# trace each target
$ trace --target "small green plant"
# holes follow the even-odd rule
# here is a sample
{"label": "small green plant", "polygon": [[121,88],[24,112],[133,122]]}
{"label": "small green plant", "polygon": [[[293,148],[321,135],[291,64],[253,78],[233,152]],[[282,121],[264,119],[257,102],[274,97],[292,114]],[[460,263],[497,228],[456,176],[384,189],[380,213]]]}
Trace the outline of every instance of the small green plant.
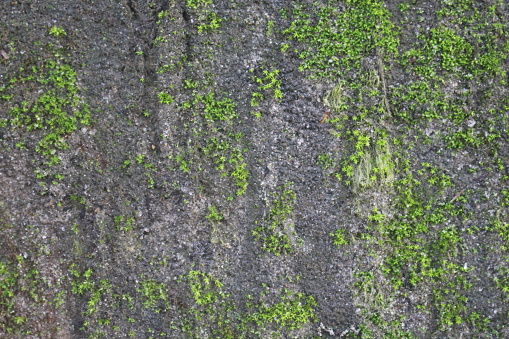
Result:
{"label": "small green plant", "polygon": [[213,0],[187,0],[187,4],[186,2],[187,7],[197,10],[199,7],[206,7],[212,4]]}
{"label": "small green plant", "polygon": [[[260,78],[255,76],[252,77],[254,81],[259,84],[258,89],[259,91],[263,91],[272,90],[273,94],[272,94],[275,99],[279,100],[283,98],[283,94],[281,90],[281,81],[277,77],[279,74],[279,70],[276,69],[272,71],[267,70],[263,70],[264,77]],[[264,98],[263,94],[259,92],[252,93],[251,106],[258,106]],[[254,68],[249,71],[254,72]]]}
{"label": "small green plant", "polygon": [[124,216],[120,215],[115,217],[114,218],[114,225],[118,232],[119,231],[129,231],[133,229],[135,221],[135,218],[131,216],[132,217],[125,218]]}
{"label": "small green plant", "polygon": [[285,329],[293,330],[301,328],[306,324],[318,320],[313,309],[317,304],[312,296],[307,296],[302,293],[296,293],[289,291],[287,291],[280,296],[281,302],[269,306],[265,304],[251,306],[257,310],[250,314],[245,318],[244,323],[255,323],[263,332],[270,328],[270,325],[274,324],[280,329]]}
{"label": "small green plant", "polygon": [[252,111],[250,112],[256,119],[260,119],[262,117],[262,113],[258,111]]}
{"label": "small green plant", "polygon": [[325,170],[334,166],[335,162],[331,155],[329,154],[322,154],[318,155],[317,163]]}
{"label": "small green plant", "polygon": [[397,54],[397,47],[399,42],[398,31],[391,19],[391,15],[385,6],[383,1],[373,0],[347,0],[345,4],[345,8],[339,12],[332,3],[317,10],[313,7],[295,6],[293,13],[294,19],[289,27],[282,32],[290,38],[305,43],[301,50],[296,51],[302,61],[299,70],[304,71],[308,69],[313,77],[336,77],[341,76],[343,71],[360,66],[360,61],[364,56],[376,54],[377,49],[382,55],[391,54]]}
{"label": "small green plant", "polygon": [[331,91],[327,93],[327,94],[324,98],[324,104],[339,113],[346,109],[347,107],[344,102],[343,91],[343,84],[341,83],[336,84]]}
{"label": "small green plant", "polygon": [[211,242],[214,243],[223,242],[221,237],[220,234],[219,223],[224,220],[224,216],[219,212],[215,206],[210,206],[208,207],[209,213],[205,218],[209,219],[212,225]]}
{"label": "small green plant", "polygon": [[[231,99],[225,98],[219,99],[214,92],[210,92],[205,95],[193,93],[194,99],[180,107],[194,111],[195,118],[193,132],[195,135],[199,135],[202,140],[199,147],[207,159],[211,160],[215,164],[215,169],[219,171],[222,177],[231,177],[237,187],[236,194],[239,196],[245,193],[248,185],[249,172],[243,154],[244,150],[240,148],[239,142],[242,137],[242,133],[234,133],[230,130],[233,123],[239,117],[235,109],[236,105]],[[181,169],[187,172],[191,170],[191,162],[187,163],[184,159],[184,154],[174,156]],[[196,84],[191,79],[187,84]],[[198,123],[199,118],[203,121]],[[205,124],[206,128],[201,127]]]}
{"label": "small green plant", "polygon": [[183,172],[188,173],[190,172],[189,166],[188,162],[184,160],[182,156],[178,155],[174,157],[176,161],[179,165],[179,167]]}
{"label": "small green plant", "polygon": [[158,94],[159,98],[159,102],[162,104],[170,104],[174,102],[174,98],[169,94],[164,92],[161,92]]}
{"label": "small green plant", "polygon": [[199,33],[210,32],[208,33],[215,32],[219,28],[221,23],[224,20],[217,16],[217,12],[211,11],[208,7],[212,4],[212,0],[187,0],[186,6],[194,11],[191,12],[196,13],[198,17],[196,26]]}
{"label": "small green plant", "polygon": [[167,286],[163,283],[158,283],[154,280],[150,279],[145,279],[145,275],[141,275],[140,287],[137,288],[138,293],[142,295],[144,299],[143,304],[145,308],[152,309],[159,313],[161,309],[165,309],[168,303],[168,297]]}
{"label": "small green plant", "polygon": [[210,13],[206,14],[205,19],[200,23],[197,26],[198,33],[209,32],[214,32],[219,28],[221,23],[224,20],[217,16],[218,15],[214,12],[208,12]]}
{"label": "small green plant", "polygon": [[66,36],[67,34],[63,28],[57,26],[53,26],[48,33],[54,36],[59,37]]}
{"label": "small green plant", "polygon": [[213,303],[222,298],[223,294],[221,291],[221,287],[224,285],[220,281],[215,279],[209,274],[198,271],[190,271],[186,278],[189,282],[189,284],[194,301],[199,305],[205,305]]}
{"label": "small green plant", "polygon": [[194,304],[186,314],[181,324],[182,331],[190,338],[198,338],[202,337],[232,339],[236,338],[235,331],[234,316],[232,316],[232,305],[229,299],[230,295],[222,291],[223,285],[218,279],[216,279],[210,274],[199,271],[193,270],[186,275],[180,278],[179,282],[186,281],[189,285],[189,287]]}
{"label": "small green plant", "polygon": [[71,228],[71,229],[74,233],[76,235],[80,234],[79,233],[79,225],[76,223],[74,223]]}
{"label": "small green plant", "polygon": [[157,16],[158,16],[158,19],[162,19],[168,16],[169,15],[168,11],[164,11],[164,10],[160,12],[159,12]]}
{"label": "small green plant", "polygon": [[[494,279],[495,282],[497,287],[503,292],[507,300],[509,300],[509,270],[508,266],[504,266],[506,267],[501,267],[499,268],[496,276]],[[509,264],[509,260],[507,257],[506,260],[506,264]]]}
{"label": "small green plant", "polygon": [[405,12],[410,9],[411,6],[410,3],[404,2],[399,5],[399,8],[401,12]]}
{"label": "small green plant", "polygon": [[254,107],[259,106],[261,102],[264,98],[262,94],[258,92],[254,92],[252,95],[251,102],[251,106]]}
{"label": "small green plant", "polygon": [[368,135],[361,134],[359,130],[354,130],[352,139],[355,140],[355,152],[342,161],[341,171],[346,178],[345,183],[351,184],[354,192],[358,193],[377,184],[381,186],[388,186],[395,180],[395,162],[392,156],[392,149],[385,131],[380,135],[372,147],[372,138]]}
{"label": "small green plant", "polygon": [[219,212],[215,206],[210,206],[208,207],[209,213],[206,217],[208,219],[212,222],[219,222],[223,220],[224,220],[224,216]]}
{"label": "small green plant", "polygon": [[444,71],[453,71],[460,67],[468,69],[472,59],[473,47],[463,38],[459,36],[451,29],[444,27],[439,27],[430,29],[430,38],[426,43],[422,52],[415,50],[411,50],[407,52],[406,57],[408,59],[418,55],[420,60],[413,64],[415,69],[420,75],[428,77],[433,75],[433,68],[438,68]]}
{"label": "small green plant", "polygon": [[16,270],[12,270],[9,264],[2,261],[0,261],[0,278],[1,276],[0,285],[0,302],[1,310],[7,314],[11,313],[14,307],[14,298],[16,294],[16,286],[18,278],[18,274]]}
{"label": "small green plant", "polygon": [[[8,119],[2,121],[2,125],[28,132],[31,137],[26,139],[26,143],[18,143],[18,147],[30,149],[33,145],[30,139],[38,138],[35,149],[44,159],[41,168],[35,170],[39,179],[47,178],[51,167],[60,163],[59,151],[65,150],[69,147],[66,141],[66,137],[75,131],[79,125],[89,126],[91,122],[90,112],[87,105],[78,94],[78,88],[76,82],[76,73],[70,66],[65,64],[60,60],[50,60],[45,61],[41,66],[34,66],[27,69],[21,67],[19,76],[13,76],[8,86],[1,87],[1,92],[8,92],[13,91],[17,94],[0,96],[0,101],[9,99],[10,110]],[[32,88],[38,89],[33,91],[16,91],[17,86],[25,86],[30,83]]]}
{"label": "small green plant", "polygon": [[269,36],[273,35],[274,31],[274,21],[271,20],[267,22],[267,36]]}
{"label": "small green plant", "polygon": [[[60,284],[53,286],[54,290],[49,294],[43,290],[47,285],[46,277],[36,268],[36,264],[27,253],[34,253],[32,249],[24,248],[24,255],[12,253],[2,257],[0,261],[0,335],[10,337],[24,337],[37,331],[37,323],[31,312],[35,312],[47,305],[57,308],[61,306],[59,299],[62,295],[61,286]],[[2,244],[3,246],[9,242],[16,243],[17,239],[8,231],[4,233]],[[0,215],[0,228],[3,230],[5,220]],[[39,254],[44,255],[44,249],[41,247]],[[24,230],[28,231],[34,226],[30,226]],[[0,214],[3,212],[1,203],[0,205]]]}
{"label": "small green plant", "polygon": [[191,79],[185,79],[183,84],[183,88],[186,89],[194,89],[198,87],[199,83],[198,81],[194,81]]}
{"label": "small green plant", "polygon": [[111,294],[112,286],[110,282],[106,279],[101,279],[97,284],[92,278],[93,274],[94,274],[91,268],[87,269],[82,275],[72,264],[70,271],[72,277],[71,284],[73,293],[80,295],[89,294],[89,299],[87,303],[87,308],[84,314],[88,316],[97,313],[99,304],[105,294]]}
{"label": "small green plant", "polygon": [[143,163],[146,156],[143,154],[138,154],[137,156],[136,154],[135,160],[137,164],[141,164]]}
{"label": "small green plant", "polygon": [[203,110],[205,113],[205,118],[211,122],[224,121],[228,121],[239,117],[235,111],[235,105],[231,99],[225,98],[222,100],[216,100],[214,92],[210,92],[205,96],[197,95],[195,98],[195,104],[200,102],[203,106]]}
{"label": "small green plant", "polygon": [[161,36],[159,36],[155,38],[154,43],[153,43],[155,47],[157,47],[162,43],[166,43],[168,41],[165,37]]}
{"label": "small green plant", "polygon": [[286,184],[279,188],[275,194],[276,199],[271,204],[271,208],[268,216],[263,224],[255,228],[252,233],[256,239],[261,241],[263,250],[278,256],[282,254],[288,254],[294,251],[294,247],[290,238],[297,238],[293,225],[288,220],[293,211],[296,197],[295,194],[291,188],[291,184]]}
{"label": "small green plant", "polygon": [[345,238],[344,230],[340,229],[337,230],[329,234],[333,238],[333,242],[336,246],[340,247],[344,245],[348,245],[348,241]]}
{"label": "small green plant", "polygon": [[22,150],[26,150],[27,148],[24,142],[19,142],[15,145],[18,149]]}

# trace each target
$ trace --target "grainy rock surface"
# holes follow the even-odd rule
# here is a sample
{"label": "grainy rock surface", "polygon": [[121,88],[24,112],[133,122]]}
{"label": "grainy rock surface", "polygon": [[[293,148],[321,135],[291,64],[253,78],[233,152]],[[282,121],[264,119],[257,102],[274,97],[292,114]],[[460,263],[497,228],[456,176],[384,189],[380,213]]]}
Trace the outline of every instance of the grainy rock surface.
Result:
{"label": "grainy rock surface", "polygon": [[508,90],[509,6],[503,1],[433,1],[141,0],[8,0],[0,5],[0,336],[36,338],[134,337],[205,338],[303,338],[326,337],[361,338],[504,338],[509,336],[509,241],[507,173]]}

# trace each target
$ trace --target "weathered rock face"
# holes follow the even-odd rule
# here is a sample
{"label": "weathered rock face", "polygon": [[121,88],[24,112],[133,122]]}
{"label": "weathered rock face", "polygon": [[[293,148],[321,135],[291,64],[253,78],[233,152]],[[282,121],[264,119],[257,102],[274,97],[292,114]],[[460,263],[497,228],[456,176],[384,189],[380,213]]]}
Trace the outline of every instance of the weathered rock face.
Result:
{"label": "weathered rock face", "polygon": [[507,172],[509,9],[504,1],[388,1],[366,0],[324,1],[160,0],[8,1],[0,3],[0,333],[2,337],[136,337],[204,338],[333,337],[501,338],[508,336],[509,244]]}

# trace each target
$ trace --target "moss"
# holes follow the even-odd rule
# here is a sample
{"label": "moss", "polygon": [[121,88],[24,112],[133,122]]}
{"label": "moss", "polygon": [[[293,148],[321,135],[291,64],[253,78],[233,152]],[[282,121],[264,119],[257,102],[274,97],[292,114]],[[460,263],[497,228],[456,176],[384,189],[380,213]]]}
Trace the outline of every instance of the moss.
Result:
{"label": "moss", "polygon": [[373,147],[368,147],[370,144],[363,144],[359,146],[359,140],[356,146],[357,146],[359,158],[353,161],[357,161],[352,174],[352,187],[354,192],[359,192],[374,186],[375,185],[382,187],[391,185],[395,178],[395,165],[397,164],[397,160],[393,158],[390,142],[387,140],[387,136],[381,136],[375,143]]}
{"label": "moss", "polygon": [[405,59],[415,59],[413,66],[418,74],[428,78],[436,74],[436,72],[450,72],[455,71],[459,68],[463,68],[463,72],[468,71],[472,62],[473,54],[473,47],[463,38],[450,29],[445,27],[437,27],[430,30],[430,37],[426,41],[422,50],[410,50],[405,53]]}
{"label": "moss", "polygon": [[159,99],[159,102],[162,104],[171,104],[173,101],[174,103],[174,98],[170,95],[169,94],[164,92],[160,92],[158,95]]}
{"label": "moss", "polygon": [[[44,157],[46,166],[51,166],[60,163],[58,152],[69,147],[64,137],[75,131],[79,125],[91,125],[90,113],[87,106],[78,94],[78,88],[76,82],[76,72],[68,65],[59,60],[49,60],[41,67],[33,66],[29,69],[21,68],[18,76],[12,77],[8,84],[0,87],[0,93],[4,93],[1,98],[8,103],[10,117],[3,121],[3,125],[9,125],[13,129],[21,129],[38,139],[35,150]],[[33,92],[20,90],[30,85],[36,88]],[[20,94],[7,95],[12,92]]]}
{"label": "moss", "polygon": [[[318,11],[308,9],[298,4],[294,5],[293,16],[294,20],[287,29],[282,32],[290,38],[305,43],[304,47],[300,47],[299,56],[302,60],[300,70],[309,70],[313,76],[322,77],[340,76],[342,70],[359,67],[361,58],[369,54],[378,53],[382,55],[388,55],[397,54],[397,48],[399,44],[398,31],[391,19],[390,13],[384,6],[383,2],[367,0],[347,0],[345,10],[341,10],[332,2],[325,6],[320,7]],[[314,12],[317,16],[308,14]]]}
{"label": "moss", "polygon": [[333,239],[333,244],[339,247],[340,247],[344,245],[348,245],[349,243],[347,239],[345,237],[345,230],[339,229],[334,232],[330,233],[330,235]]}
{"label": "moss", "polygon": [[339,83],[334,86],[332,90],[327,93],[324,98],[324,104],[339,113],[345,110],[346,108],[344,104],[343,91],[343,83]]}
{"label": "moss", "polygon": [[460,261],[461,247],[464,242],[464,236],[455,225],[459,219],[469,217],[463,209],[461,202],[454,204],[440,200],[440,194],[445,194],[447,188],[453,187],[451,179],[429,164],[423,164],[423,170],[418,172],[422,177],[418,179],[409,174],[405,177],[394,182],[396,197],[393,203],[393,211],[391,216],[386,215],[375,209],[369,217],[371,222],[370,231],[383,251],[387,251],[383,259],[382,273],[391,281],[393,288],[401,293],[420,287],[429,289],[433,291],[429,308],[437,312],[439,329],[445,331],[452,326],[468,321],[472,311],[467,307],[467,293],[472,286],[469,280],[469,269]]}
{"label": "moss", "polygon": [[188,283],[191,294],[194,304],[180,323],[180,329],[188,338],[200,338],[204,336],[209,336],[215,338],[235,339],[235,318],[232,312],[232,302],[229,300],[230,296],[222,290],[223,284],[211,275],[200,271],[192,270],[186,275],[181,277],[180,281]]}
{"label": "moss", "polygon": [[73,278],[71,282],[72,288],[72,292],[79,295],[88,295],[89,297],[84,315],[91,316],[98,312],[99,308],[99,304],[106,293],[111,294],[112,286],[110,282],[106,279],[101,279],[98,283],[92,278],[93,274],[93,270],[89,268],[81,274],[74,266],[69,270]]}
{"label": "moss", "polygon": [[197,16],[197,22],[196,27],[199,34],[206,32],[211,33],[217,31],[223,19],[218,17],[217,13],[211,10],[210,7],[214,1],[211,0],[187,0],[186,6],[189,9]]}
{"label": "moss", "polygon": [[188,7],[196,10],[197,9],[201,7],[206,7],[212,4],[214,2],[211,0],[187,0],[186,4],[187,6]]}
{"label": "moss", "polygon": [[151,309],[158,313],[162,310],[165,310],[169,305],[168,301],[168,297],[167,286],[163,283],[158,283],[152,279],[146,278],[142,274],[140,284],[136,291],[142,295],[144,300],[142,305],[146,308]]}
{"label": "moss", "polygon": [[[217,338],[248,338],[281,337],[281,330],[292,331],[301,328],[317,319],[313,309],[317,304],[313,297],[300,293],[296,293],[288,290],[280,291],[276,297],[279,302],[274,302],[270,306],[266,303],[253,303],[254,296],[248,295],[247,312],[243,312],[235,307],[231,296],[223,290],[224,285],[210,274],[200,271],[193,270],[180,278],[180,282],[187,282],[194,303],[181,322],[179,328],[187,337],[194,338],[210,337]],[[260,299],[265,294],[261,292]]]}
{"label": "moss", "polygon": [[41,292],[41,288],[43,284],[40,273],[31,263],[26,261],[23,256],[18,255],[14,262],[0,261],[0,331],[5,334],[18,335],[28,335],[33,334],[36,329],[33,319],[27,312],[28,309],[37,307],[41,304],[47,301],[45,296]]}
{"label": "moss", "polygon": [[[18,139],[17,146],[21,151],[30,153],[36,151],[36,158],[33,162],[35,176],[39,181],[41,195],[46,194],[50,184],[56,185],[64,179],[64,175],[58,171],[61,160],[61,154],[69,148],[68,137],[80,127],[92,125],[92,121],[89,108],[83,97],[79,93],[76,72],[53,44],[49,43],[45,48],[50,52],[44,52],[44,58],[40,58],[40,51],[34,53],[35,58],[24,58],[16,63],[21,66],[4,75],[3,80],[0,84],[0,103],[3,107],[4,114],[0,118],[0,127],[6,127],[11,129],[13,138]],[[58,27],[52,27],[50,34],[61,37],[66,33]],[[10,47],[14,49],[14,44]]]}
{"label": "moss", "polygon": [[57,26],[53,26],[48,33],[56,37],[60,37],[68,35],[67,34],[63,28]]}
{"label": "moss", "polygon": [[219,28],[221,23],[224,20],[217,16],[218,15],[214,12],[210,12],[203,16],[202,22],[197,25],[198,34],[199,33],[210,32],[214,32]]}
{"label": "moss", "polygon": [[[263,77],[258,77],[253,75],[253,81],[258,84],[258,92],[252,93],[251,106],[259,106],[264,99],[263,93],[270,90],[274,99],[279,100],[283,98],[283,94],[281,90],[281,82],[278,78],[279,70],[275,69],[271,71],[263,68]],[[254,69],[250,69],[251,72],[254,73]]]}
{"label": "moss", "polygon": [[249,331],[263,336],[269,333],[277,333],[277,331],[270,331],[271,325],[275,325],[280,330],[284,329],[293,330],[301,328],[305,325],[318,320],[313,309],[317,304],[315,300],[312,296],[307,296],[302,293],[295,293],[288,291],[280,295],[281,301],[269,306],[264,304],[254,305],[251,306],[255,311],[244,318],[244,324],[254,323],[258,327],[259,331]]}
{"label": "moss", "polygon": [[[233,133],[233,123],[238,120],[238,115],[236,111],[236,104],[231,100],[227,98],[218,99],[215,93],[211,91],[204,95],[194,93],[192,102],[186,102],[181,105],[181,109],[192,111],[194,116],[192,128],[193,132],[196,137],[195,144],[192,148],[193,153],[198,146],[204,157],[212,162],[223,177],[231,177],[237,188],[236,193],[237,196],[243,195],[247,189],[248,185],[249,173],[240,143],[242,137],[242,133]],[[191,173],[192,160],[187,160],[183,154],[173,156],[182,170],[187,173]]]}
{"label": "moss", "polygon": [[219,212],[215,206],[210,206],[208,207],[209,213],[206,217],[208,219],[212,222],[219,222],[223,220],[224,220],[224,216]]}
{"label": "moss", "polygon": [[256,240],[261,241],[263,250],[278,256],[282,254],[288,254],[294,252],[295,248],[290,237],[296,237],[294,226],[289,223],[289,219],[293,211],[295,202],[296,196],[291,188],[291,184],[286,184],[278,188],[274,194],[275,199],[270,202],[270,210],[263,224],[253,229],[252,233]]}

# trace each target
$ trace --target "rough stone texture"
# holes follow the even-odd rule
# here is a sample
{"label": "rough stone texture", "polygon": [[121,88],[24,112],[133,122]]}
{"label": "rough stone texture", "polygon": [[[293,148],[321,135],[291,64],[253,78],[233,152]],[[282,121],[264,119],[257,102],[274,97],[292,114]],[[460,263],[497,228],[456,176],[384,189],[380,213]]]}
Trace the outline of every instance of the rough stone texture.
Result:
{"label": "rough stone texture", "polygon": [[[505,172],[476,167],[481,162],[489,163],[494,155],[480,147],[456,151],[446,148],[434,123],[416,126],[392,125],[392,136],[416,145],[405,154],[415,164],[430,162],[452,177],[456,187],[447,192],[447,201],[468,188],[476,192],[464,207],[473,213],[472,218],[457,228],[477,226],[482,230],[463,234],[460,261],[473,270],[467,276],[473,287],[466,292],[469,307],[490,320],[488,331],[481,331],[466,320],[447,329],[439,328],[437,309],[420,312],[414,307],[430,302],[431,286],[395,292],[380,268],[391,249],[364,242],[360,234],[367,232],[372,207],[389,206],[393,189],[356,193],[316,162],[320,154],[333,154],[336,162],[352,153],[345,139],[334,137],[331,124],[321,122],[328,109],[322,100],[335,83],[329,80],[310,80],[307,73],[298,71],[300,61],[295,53],[280,53],[281,45],[287,41],[281,30],[289,26],[279,10],[292,8],[293,1],[271,0],[245,1],[215,0],[211,7],[223,21],[216,32],[198,34],[199,11],[188,8],[184,0],[52,0],[6,1],[0,3],[0,48],[10,56],[0,61],[0,85],[5,84],[22,67],[41,66],[58,53],[76,72],[79,95],[89,104],[93,123],[65,136],[69,148],[58,153],[62,163],[54,168],[65,177],[55,184],[49,178],[45,189],[33,172],[43,161],[34,148],[41,132],[0,127],[0,261],[19,271],[15,286],[14,312],[1,303],[0,336],[43,338],[120,337],[190,337],[180,326],[194,305],[188,283],[177,281],[192,270],[209,273],[220,280],[234,307],[229,316],[238,321],[249,312],[247,294],[270,306],[277,302],[284,289],[314,297],[316,319],[297,330],[281,329],[281,337],[368,337],[361,329],[367,317],[361,310],[377,308],[389,320],[406,314],[402,327],[418,338],[504,337],[509,336],[506,298],[495,282],[500,267],[507,267],[507,252],[496,246],[501,240],[488,226],[494,217],[506,218],[505,208],[492,203],[507,182],[501,179]],[[212,90],[218,99],[230,98],[239,117],[213,133],[219,136],[241,132],[243,137],[231,143],[241,150],[249,171],[247,192],[237,197],[233,178],[221,175],[213,161],[203,156],[204,136],[193,132],[209,128],[204,119],[180,107],[196,93],[205,95]],[[291,182],[297,198],[288,222],[295,253],[277,256],[263,251],[251,231],[267,218],[278,187]],[[257,119],[249,102],[257,86],[251,77],[262,76],[259,68],[278,69],[284,96],[279,102],[266,94]],[[74,294],[72,269],[82,273],[91,268],[96,286],[105,278],[114,287],[101,295],[96,313],[86,314],[92,293]],[[142,281],[149,279],[165,285],[168,304],[157,312],[143,306]],[[377,286],[368,290],[358,290],[356,273],[373,269]],[[329,234],[339,228],[347,230],[350,244],[337,248]],[[406,81],[404,70],[394,65],[388,78],[390,88]],[[423,26],[433,24],[434,1],[422,2]],[[497,155],[507,165],[507,143],[505,126],[499,126],[501,134]],[[209,206],[216,206],[225,219],[215,224],[206,218]],[[384,1],[395,19],[400,20],[399,1]],[[158,94],[164,90],[175,98],[172,104],[160,104]],[[60,38],[47,33],[56,24],[68,33]],[[181,170],[176,156],[183,156],[190,166],[189,174]],[[10,106],[4,101],[0,107],[0,119],[8,118]],[[24,287],[32,282],[39,296],[37,302]],[[188,79],[201,82],[197,89],[183,88]],[[375,299],[382,294],[391,298],[382,308]],[[38,89],[19,87],[29,99]],[[268,21],[275,22],[275,34],[267,35]],[[117,230],[132,217],[132,230]],[[470,103],[470,110],[481,109],[480,99]],[[375,68],[374,54],[362,61]],[[31,270],[38,270],[37,278],[23,278]],[[8,274],[0,275],[0,287],[7,284]],[[175,65],[164,74],[157,71],[164,65]],[[257,335],[239,330],[233,337]],[[456,84],[449,83],[444,91],[454,93]],[[490,100],[501,100],[507,90],[498,88],[499,97]],[[212,323],[203,325],[208,330],[221,326]],[[414,34],[406,26],[401,36]],[[195,337],[215,337],[206,331]],[[124,297],[133,297],[132,309]],[[422,142],[423,132],[432,142]],[[15,146],[25,141],[27,150]],[[470,84],[472,90],[484,84]],[[15,317],[26,319],[17,325]],[[141,164],[134,159],[143,154]],[[163,10],[169,15],[157,18]],[[386,207],[385,213],[397,213]]]}

